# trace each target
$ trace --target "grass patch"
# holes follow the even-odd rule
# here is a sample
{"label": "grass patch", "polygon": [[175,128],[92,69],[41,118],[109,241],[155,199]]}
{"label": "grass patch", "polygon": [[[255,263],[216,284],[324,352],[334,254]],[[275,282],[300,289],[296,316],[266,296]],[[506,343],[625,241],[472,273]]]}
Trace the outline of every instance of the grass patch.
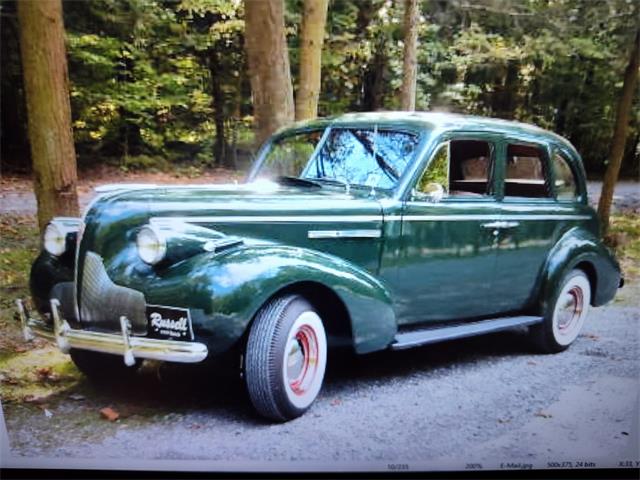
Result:
{"label": "grass patch", "polygon": [[5,358],[0,362],[1,380],[1,394],[3,402],[12,402],[21,401],[37,403],[75,386],[81,378],[81,375],[70,362],[68,357],[60,352],[56,346],[42,343],[38,343],[28,350]]}
{"label": "grass patch", "polygon": [[640,213],[629,213],[621,215],[615,215],[611,217],[611,222],[607,242],[613,248],[626,276],[632,277],[636,277],[640,276]]}
{"label": "grass patch", "polygon": [[53,346],[42,340],[26,343],[22,339],[20,327],[16,316],[15,301],[18,297],[25,299],[29,297],[28,285],[30,268],[40,249],[40,241],[35,216],[0,215],[0,392],[3,402],[21,401],[44,398],[66,389],[76,382],[80,375],[70,362],[67,356],[61,353]]}
{"label": "grass patch", "polygon": [[15,299],[20,298],[29,298],[28,284],[31,265],[38,254],[40,249],[40,242],[35,216],[0,215],[0,354],[0,358],[5,359],[13,355],[17,347],[22,344],[20,328],[16,318]]}

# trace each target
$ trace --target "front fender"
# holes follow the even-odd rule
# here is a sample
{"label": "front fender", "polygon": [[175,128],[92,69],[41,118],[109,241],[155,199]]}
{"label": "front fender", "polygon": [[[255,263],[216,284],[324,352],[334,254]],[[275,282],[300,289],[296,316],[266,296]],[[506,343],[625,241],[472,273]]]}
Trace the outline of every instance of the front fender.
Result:
{"label": "front fender", "polygon": [[173,266],[160,275],[146,293],[148,303],[178,305],[192,309],[195,335],[205,337],[211,353],[221,353],[231,347],[244,333],[253,317],[264,303],[280,290],[300,282],[313,282],[321,284],[333,290],[344,304],[350,317],[354,346],[359,354],[386,348],[393,339],[397,329],[390,296],[383,284],[364,270],[340,258],[316,251],[301,248],[272,245],[239,247],[221,254],[203,253]]}
{"label": "front fender", "polygon": [[543,277],[540,304],[545,306],[553,297],[565,275],[581,264],[589,265],[587,273],[590,277],[593,288],[593,293],[591,302],[593,306],[600,306],[612,300],[620,283],[620,268],[617,261],[600,239],[585,229],[577,227],[569,230],[563,235],[550,252],[545,267]]}

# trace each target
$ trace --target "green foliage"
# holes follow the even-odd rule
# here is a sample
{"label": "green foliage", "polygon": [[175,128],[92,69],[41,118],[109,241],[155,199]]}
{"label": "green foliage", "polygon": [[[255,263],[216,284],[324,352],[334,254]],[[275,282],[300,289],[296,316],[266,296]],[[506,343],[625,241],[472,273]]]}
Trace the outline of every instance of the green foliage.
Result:
{"label": "green foliage", "polygon": [[[620,0],[597,2],[574,0],[550,3],[542,0],[530,2],[479,0],[469,4],[428,2],[424,4],[425,23],[420,27],[419,81],[418,109],[439,109],[514,119],[537,124],[569,138],[583,154],[588,172],[599,172],[603,170],[612,131],[615,107],[620,91],[622,74],[638,17],[637,3]],[[627,165],[633,166],[633,141],[637,145],[640,120],[640,113],[632,119]]]}
{"label": "green foliage", "polygon": [[[74,129],[80,157],[92,159],[97,155],[122,157],[122,169],[143,168],[151,164],[158,165],[158,157],[174,160],[207,158],[207,163],[213,163],[212,139],[216,134],[212,119],[216,108],[211,93],[212,75],[224,76],[223,90],[233,91],[240,73],[230,62],[243,66],[232,54],[225,58],[229,61],[214,73],[208,61],[212,49],[225,50],[235,40],[233,36],[242,31],[243,24],[237,17],[236,2],[208,0],[186,0],[180,3],[143,0],[98,0],[91,2],[65,2]],[[231,116],[231,108],[224,103],[216,107],[225,110],[222,115]],[[231,94],[227,103],[238,97]],[[235,57],[242,48],[235,47]]]}
{"label": "green foliage", "polygon": [[[252,108],[244,46],[243,0],[92,0],[92,2],[64,1],[75,138],[80,160],[95,161],[104,158],[120,158],[124,169],[147,164],[136,160],[145,156],[194,165],[235,165],[252,141]],[[640,16],[638,2],[623,0],[592,1],[588,0],[476,0],[472,2],[423,0],[420,5],[417,110],[443,110],[508,118],[537,124],[569,138],[583,155],[588,173],[603,172],[613,127],[614,115],[630,44]],[[402,76],[403,2],[387,0],[332,0],[329,7],[322,61],[323,66],[319,113],[324,116],[351,111],[397,108]],[[16,51],[17,29],[14,20],[15,1],[3,0],[2,132],[4,153],[13,149],[11,142],[25,144],[26,124],[20,83],[21,69]],[[287,0],[285,18],[294,87],[298,83],[299,33],[303,0]],[[640,101],[636,95],[623,171],[637,175],[640,135]]]}

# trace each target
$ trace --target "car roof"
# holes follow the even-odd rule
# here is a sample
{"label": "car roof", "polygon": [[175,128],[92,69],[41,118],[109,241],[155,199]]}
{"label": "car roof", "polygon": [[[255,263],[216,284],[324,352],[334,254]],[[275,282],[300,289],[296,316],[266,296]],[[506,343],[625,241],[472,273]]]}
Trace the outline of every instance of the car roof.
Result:
{"label": "car roof", "polygon": [[370,112],[350,113],[298,123],[294,126],[307,128],[333,126],[347,126],[362,125],[374,123],[378,124],[402,126],[413,126],[414,128],[444,131],[476,131],[490,133],[500,133],[509,135],[535,137],[544,140],[560,144],[575,153],[575,148],[564,138],[552,132],[531,124],[508,120],[477,116],[440,112],[378,111],[380,112]]}

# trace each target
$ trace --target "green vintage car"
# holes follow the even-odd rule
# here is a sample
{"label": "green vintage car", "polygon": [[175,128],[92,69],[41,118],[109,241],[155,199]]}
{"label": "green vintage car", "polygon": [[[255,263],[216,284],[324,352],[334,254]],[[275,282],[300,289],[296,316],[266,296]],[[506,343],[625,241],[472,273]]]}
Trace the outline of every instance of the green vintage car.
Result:
{"label": "green vintage car", "polygon": [[26,338],[36,333],[54,339],[86,376],[130,375],[145,358],[173,362],[204,362],[230,355],[240,367],[251,401],[260,414],[281,422],[305,413],[319,393],[332,347],[348,347],[360,354],[386,349],[394,350],[527,325],[533,343],[543,352],[561,352],[577,339],[590,307],[609,303],[622,283],[619,265],[601,241],[595,212],[588,206],[584,172],[579,155],[568,141],[550,132],[520,123],[451,114],[398,112],[351,114],[299,124],[278,132],[263,145],[244,185],[178,186],[122,185],[103,187],[82,218],[54,218],[46,229],[42,252],[33,265],[30,282],[37,318],[18,302]]}

